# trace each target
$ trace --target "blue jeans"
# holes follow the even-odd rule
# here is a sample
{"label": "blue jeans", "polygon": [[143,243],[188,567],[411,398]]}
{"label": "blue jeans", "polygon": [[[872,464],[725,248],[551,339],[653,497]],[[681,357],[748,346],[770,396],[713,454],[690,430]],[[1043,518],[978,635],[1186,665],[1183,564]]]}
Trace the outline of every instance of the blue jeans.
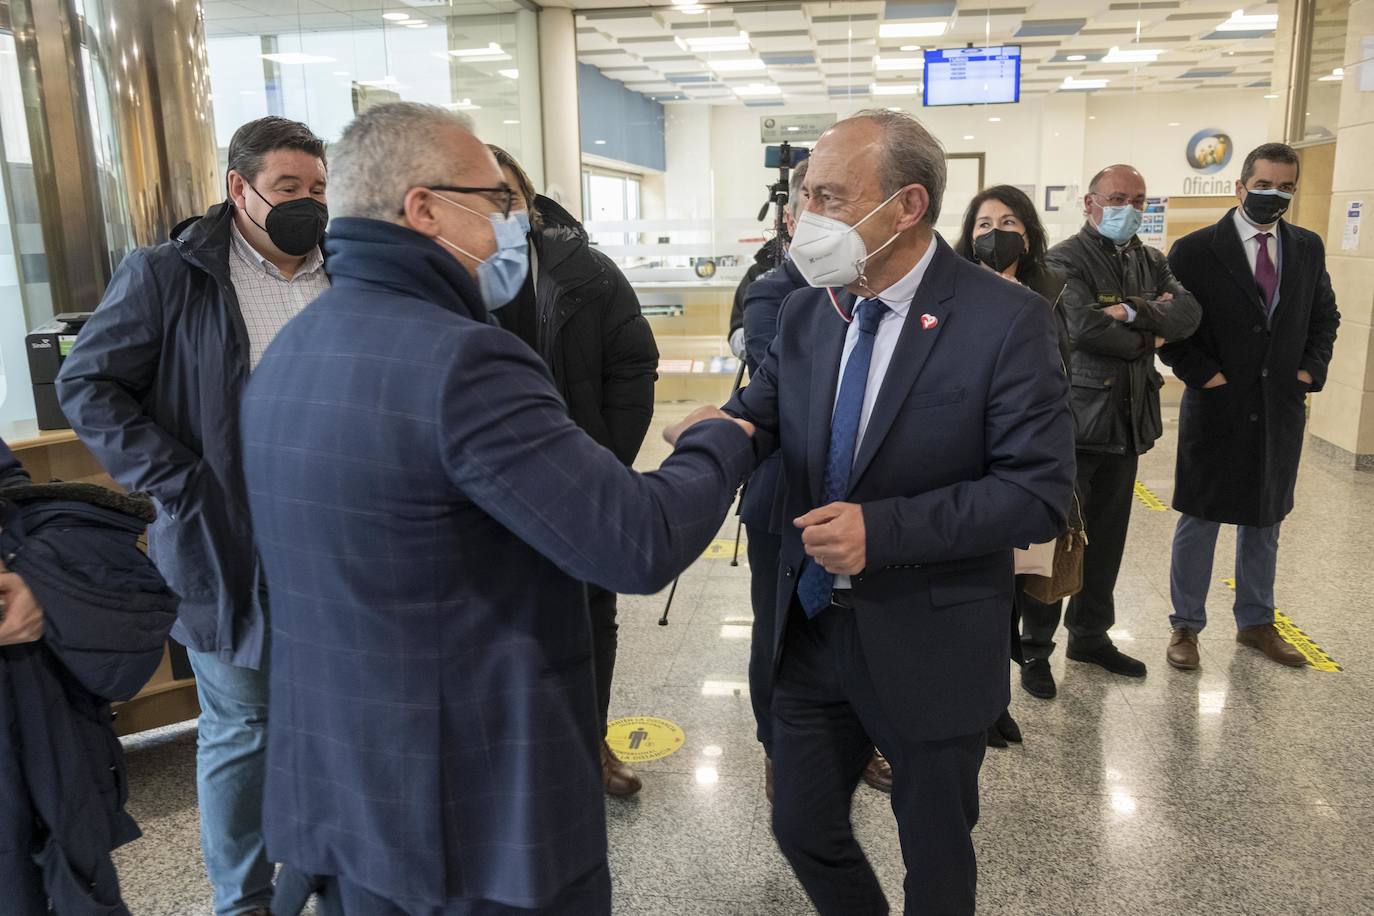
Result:
{"label": "blue jeans", "polygon": [[[1206,625],[1206,597],[1210,588],[1215,547],[1221,524],[1182,514],[1177,526],[1172,547],[1171,576],[1171,594],[1174,611],[1170,618],[1172,626],[1189,628],[1199,633]],[[1280,524],[1263,528],[1237,526],[1237,546],[1235,566],[1236,587],[1234,613],[1238,629],[1274,623],[1274,587]]]}
{"label": "blue jeans", "polygon": [[273,867],[267,858],[262,830],[266,751],[268,672],[234,666],[220,660],[215,653],[189,651],[202,711],[198,722],[197,781],[202,846],[206,868],[214,889],[215,916],[234,916],[271,904]]}

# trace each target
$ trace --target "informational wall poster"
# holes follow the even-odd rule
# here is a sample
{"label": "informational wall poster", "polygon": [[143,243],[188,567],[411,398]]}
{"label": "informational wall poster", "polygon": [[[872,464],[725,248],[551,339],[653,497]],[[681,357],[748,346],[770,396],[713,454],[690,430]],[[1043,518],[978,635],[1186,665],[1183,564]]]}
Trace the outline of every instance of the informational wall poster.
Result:
{"label": "informational wall poster", "polygon": [[824,132],[837,122],[837,113],[830,113],[795,115],[768,115],[760,118],[760,134],[762,143],[780,143],[784,141],[793,143],[817,141]]}
{"label": "informational wall poster", "polygon": [[1346,206],[1346,214],[1342,239],[1342,250],[1356,250],[1359,246],[1360,225],[1364,203],[1360,201],[1350,201]]}
{"label": "informational wall poster", "polygon": [[1169,197],[1148,197],[1146,207],[1143,213],[1142,222],[1138,235],[1143,243],[1158,248],[1163,247],[1167,231],[1167,207]]}

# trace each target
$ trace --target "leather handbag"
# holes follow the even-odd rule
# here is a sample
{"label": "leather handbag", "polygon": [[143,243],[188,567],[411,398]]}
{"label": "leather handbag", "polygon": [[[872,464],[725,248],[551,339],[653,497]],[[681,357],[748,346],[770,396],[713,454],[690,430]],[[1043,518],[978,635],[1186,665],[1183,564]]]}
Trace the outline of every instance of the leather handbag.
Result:
{"label": "leather handbag", "polygon": [[1070,520],[1068,528],[1053,544],[1053,556],[1048,575],[1042,574],[1030,574],[1024,579],[1023,588],[1026,594],[1042,603],[1053,604],[1080,592],[1083,586],[1085,548],[1089,542],[1082,523],[1082,511],[1075,491],[1074,498],[1076,518]]}

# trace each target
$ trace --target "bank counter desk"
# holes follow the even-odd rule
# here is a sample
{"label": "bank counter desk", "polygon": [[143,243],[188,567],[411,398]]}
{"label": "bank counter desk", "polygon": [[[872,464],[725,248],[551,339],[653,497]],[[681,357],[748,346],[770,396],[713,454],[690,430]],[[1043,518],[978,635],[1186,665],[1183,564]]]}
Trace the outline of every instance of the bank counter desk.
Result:
{"label": "bank counter desk", "polygon": [[655,392],[657,402],[696,401],[722,405],[729,397],[738,366],[728,347],[729,322],[734,292],[744,270],[738,269],[731,276],[705,280],[636,280],[633,270],[627,272],[644,314],[652,327],[660,354],[659,377]]}
{"label": "bank counter desk", "polygon": [[[121,490],[105,472],[71,430],[39,430],[33,421],[0,423],[0,434],[36,483],[56,480],[93,483]],[[195,718],[200,712],[193,679],[190,675],[183,651],[172,643],[164,651],[162,661],[150,681],[137,696],[127,702],[114,704],[116,732],[124,735]]]}

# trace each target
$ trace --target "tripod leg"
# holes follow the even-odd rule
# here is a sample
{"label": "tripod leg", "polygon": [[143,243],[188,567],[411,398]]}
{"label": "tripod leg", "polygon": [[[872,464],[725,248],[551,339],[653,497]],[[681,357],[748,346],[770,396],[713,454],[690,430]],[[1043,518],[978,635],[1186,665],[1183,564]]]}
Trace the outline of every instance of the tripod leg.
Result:
{"label": "tripod leg", "polygon": [[675,578],[672,584],[665,608],[661,617],[658,623],[661,626],[668,626],[668,616],[679,580]]}

